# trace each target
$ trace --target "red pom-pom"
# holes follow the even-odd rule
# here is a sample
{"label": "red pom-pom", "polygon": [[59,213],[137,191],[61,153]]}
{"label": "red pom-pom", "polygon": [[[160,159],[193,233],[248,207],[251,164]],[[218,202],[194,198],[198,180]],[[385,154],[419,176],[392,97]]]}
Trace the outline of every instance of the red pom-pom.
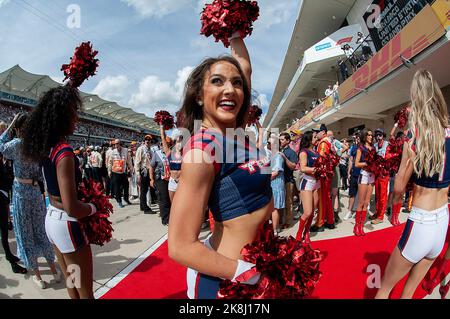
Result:
{"label": "red pom-pom", "polygon": [[239,32],[242,38],[251,35],[253,29],[252,25],[257,19],[259,15],[259,8],[256,1],[238,0],[214,0],[211,4],[207,4],[203,10],[201,17],[202,24],[201,33],[207,37],[213,34],[216,42],[222,41],[225,47],[229,47],[230,44],[229,39],[233,34],[235,32]]}
{"label": "red pom-pom", "polygon": [[394,117],[394,121],[398,124],[398,128],[401,129],[402,129],[407,125],[408,121],[409,111],[407,106],[406,106],[396,113]]}
{"label": "red pom-pom", "polygon": [[182,111],[178,111],[177,113],[176,111],[176,122],[175,124],[177,128],[179,128],[184,127],[184,123],[185,117],[183,112]]}
{"label": "red pom-pom", "polygon": [[259,120],[262,115],[262,109],[257,105],[252,105],[251,107],[250,105],[247,123],[249,125],[251,125],[255,124]]}
{"label": "red pom-pom", "polygon": [[90,42],[83,42],[80,46],[76,48],[73,56],[70,63],[62,65],[61,69],[64,73],[65,77],[63,81],[69,79],[69,85],[75,88],[77,88],[87,79],[91,76],[95,75],[97,68],[99,64],[99,60],[94,57],[98,54],[98,51],[94,51]]}
{"label": "red pom-pom", "polygon": [[389,143],[388,151],[389,156],[386,158],[388,169],[391,173],[397,173],[401,162],[402,155],[403,149],[403,145],[407,139],[405,138],[390,138]]}
{"label": "red pom-pom", "polygon": [[315,178],[318,179],[323,180],[332,179],[334,175],[334,171],[335,167],[339,164],[339,156],[332,152],[326,156],[320,156],[315,160],[314,165],[315,170],[314,173]]}
{"label": "red pom-pom", "polygon": [[260,281],[255,285],[249,285],[238,283],[234,283],[229,280],[221,282],[218,297],[222,299],[295,299],[307,297],[311,295],[322,274],[319,268],[320,263],[323,257],[319,251],[312,249],[310,245],[297,241],[291,236],[287,238],[275,236],[271,224],[267,221],[259,234],[259,238],[251,244],[247,245],[242,249],[241,254],[245,261],[256,264],[256,270],[261,274]]}
{"label": "red pom-pom", "polygon": [[93,180],[85,180],[80,185],[78,189],[80,200],[85,203],[91,203],[95,205],[97,209],[97,213],[79,220],[82,229],[86,235],[90,243],[102,246],[111,240],[113,229],[111,225],[112,224],[108,219],[113,212],[113,207],[109,200],[109,198],[103,194],[103,187],[101,183],[94,182]]}
{"label": "red pom-pom", "polygon": [[162,125],[164,126],[164,130],[169,130],[173,128],[174,126],[174,119],[172,115],[169,112],[165,111],[157,111],[155,115],[154,120],[158,125]]}

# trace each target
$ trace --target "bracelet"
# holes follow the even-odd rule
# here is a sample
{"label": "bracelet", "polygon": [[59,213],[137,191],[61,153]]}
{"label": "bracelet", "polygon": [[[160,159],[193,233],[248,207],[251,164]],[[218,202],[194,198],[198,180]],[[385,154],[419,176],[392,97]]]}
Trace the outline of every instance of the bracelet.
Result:
{"label": "bracelet", "polygon": [[97,214],[97,209],[95,205],[91,203],[88,203],[88,204],[91,208],[91,213],[87,216],[91,216],[95,214],[96,212]]}
{"label": "bracelet", "polygon": [[234,31],[232,35],[229,39],[229,41],[230,41],[236,38],[241,38],[241,35],[239,31]]}

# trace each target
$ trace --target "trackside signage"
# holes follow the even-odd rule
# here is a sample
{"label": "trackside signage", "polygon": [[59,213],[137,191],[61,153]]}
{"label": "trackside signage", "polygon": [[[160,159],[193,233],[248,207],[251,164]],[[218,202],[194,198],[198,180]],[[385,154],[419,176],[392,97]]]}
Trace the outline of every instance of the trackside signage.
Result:
{"label": "trackside signage", "polygon": [[420,13],[390,41],[379,51],[363,66],[359,69],[339,87],[340,102],[343,103],[381,79],[402,65],[402,61],[400,55],[408,59],[412,58],[431,45],[445,34],[445,29],[431,7],[427,4]]}

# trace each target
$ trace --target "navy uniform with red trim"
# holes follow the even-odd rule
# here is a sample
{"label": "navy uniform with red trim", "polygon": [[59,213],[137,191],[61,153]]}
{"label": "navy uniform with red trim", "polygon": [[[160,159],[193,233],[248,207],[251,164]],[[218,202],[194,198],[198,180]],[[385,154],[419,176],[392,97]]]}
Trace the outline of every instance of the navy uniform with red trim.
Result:
{"label": "navy uniform with red trim", "polygon": [[[439,256],[444,246],[449,222],[449,213],[448,206],[446,203],[444,206],[433,211],[429,211],[413,206],[402,235],[398,243],[398,247],[403,257],[412,263],[417,263],[424,258],[433,259]],[[412,178],[415,184],[424,188],[440,189],[447,188],[450,184],[450,128],[447,128],[445,132],[446,137],[445,144],[445,155],[442,170],[431,177],[428,177],[423,174],[419,177],[414,172]],[[421,151],[416,149],[416,145],[413,144],[413,149],[416,153]]]}
{"label": "navy uniform with red trim", "polygon": [[[266,206],[272,200],[270,160],[255,147],[248,142],[238,141],[238,138],[231,139],[224,136],[219,132],[211,130],[202,130],[193,136],[185,147],[184,155],[191,149],[200,149],[212,158],[216,174],[208,202],[209,207],[216,222],[224,222],[253,212]],[[204,275],[192,269],[187,269],[188,298],[215,299],[219,290],[219,285],[222,279]],[[208,248],[212,249],[208,238],[204,243]],[[267,167],[267,172],[263,171]]]}
{"label": "navy uniform with red trim", "polygon": [[[76,218],[69,216],[66,212],[51,205],[47,207],[47,213],[45,225],[47,236],[50,242],[56,246],[61,253],[72,253],[89,244],[88,240]],[[48,194],[56,197],[60,197],[60,191],[57,178],[57,165],[63,158],[70,157],[74,158],[75,164],[75,175],[77,186],[81,181],[81,174],[77,157],[73,154],[73,149],[67,143],[59,143],[51,150],[49,158],[42,163],[45,180]]]}
{"label": "navy uniform with red trim", "polygon": [[[314,191],[320,188],[320,181],[317,180],[314,176],[306,174],[304,174],[300,183],[300,191]],[[320,157],[318,153],[312,150],[307,149],[303,149],[299,154],[306,153],[307,157],[307,166],[310,167],[314,167],[314,163],[317,158]]]}

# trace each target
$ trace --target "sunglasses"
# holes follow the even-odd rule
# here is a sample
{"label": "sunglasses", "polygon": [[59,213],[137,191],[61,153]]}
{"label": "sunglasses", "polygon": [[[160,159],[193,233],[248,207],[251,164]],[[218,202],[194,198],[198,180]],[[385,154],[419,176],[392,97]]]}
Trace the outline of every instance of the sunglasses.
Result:
{"label": "sunglasses", "polygon": [[373,134],[372,133],[368,133],[367,136],[373,136]]}

